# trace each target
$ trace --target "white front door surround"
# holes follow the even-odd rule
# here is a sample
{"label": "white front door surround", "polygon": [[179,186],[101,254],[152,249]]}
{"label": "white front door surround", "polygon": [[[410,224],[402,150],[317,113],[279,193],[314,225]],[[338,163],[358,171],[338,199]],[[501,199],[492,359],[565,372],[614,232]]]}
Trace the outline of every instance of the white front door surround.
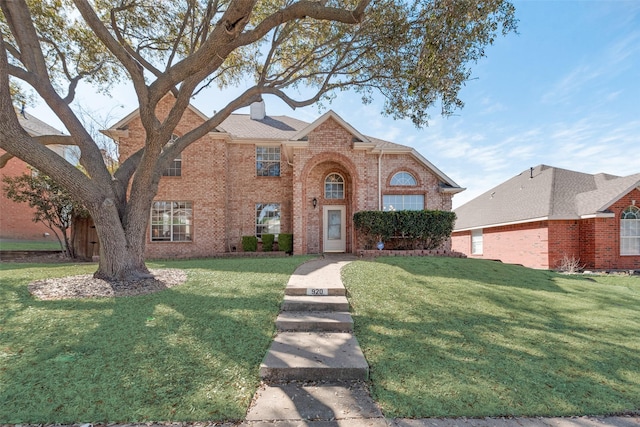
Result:
{"label": "white front door surround", "polygon": [[346,252],[346,205],[324,205],[323,210],[323,252]]}

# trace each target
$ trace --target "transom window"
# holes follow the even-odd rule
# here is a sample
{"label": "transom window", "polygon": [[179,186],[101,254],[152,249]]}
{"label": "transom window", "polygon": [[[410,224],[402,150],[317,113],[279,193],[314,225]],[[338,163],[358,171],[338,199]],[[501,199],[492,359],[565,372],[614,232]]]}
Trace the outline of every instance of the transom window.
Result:
{"label": "transom window", "polygon": [[256,204],[256,237],[261,238],[263,234],[273,234],[277,236],[280,232],[281,217],[280,204],[276,203],[270,203],[268,204]]}
{"label": "transom window", "polygon": [[280,176],[280,147],[256,146],[256,176]]}
{"label": "transom window", "polygon": [[424,210],[424,195],[383,195],[383,211],[418,210]]}
{"label": "transom window", "polygon": [[151,214],[151,228],[150,233],[151,237],[151,241],[177,242],[192,241],[193,230],[192,213],[192,203],[184,201],[156,201],[152,203]]}
{"label": "transom window", "polygon": [[417,186],[417,181],[413,175],[407,172],[402,171],[394,174],[390,181],[390,185],[395,186]]}
{"label": "transom window", "polygon": [[[182,162],[181,153],[179,153],[165,170],[163,173],[163,176],[181,176],[181,170]],[[173,134],[170,139],[164,147],[169,147],[173,145],[178,138],[178,135]]]}
{"label": "transom window", "polygon": [[633,206],[629,206],[622,212],[621,219],[621,255],[640,255],[640,208]]}
{"label": "transom window", "polygon": [[325,178],[325,199],[344,199],[344,180],[342,176],[336,173],[332,173]]}

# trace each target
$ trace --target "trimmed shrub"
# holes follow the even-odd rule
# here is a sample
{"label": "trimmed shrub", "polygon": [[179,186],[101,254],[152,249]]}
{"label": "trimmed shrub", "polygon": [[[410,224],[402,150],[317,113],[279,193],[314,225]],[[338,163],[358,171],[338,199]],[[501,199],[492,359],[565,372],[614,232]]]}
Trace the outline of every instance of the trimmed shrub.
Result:
{"label": "trimmed shrub", "polygon": [[263,252],[270,252],[273,250],[273,246],[275,239],[275,235],[273,234],[262,234],[262,248]]}
{"label": "trimmed shrub", "polygon": [[242,245],[243,251],[248,252],[256,252],[257,250],[258,243],[257,238],[256,236],[242,236]]}
{"label": "trimmed shrub", "polygon": [[419,211],[362,211],[354,214],[354,228],[363,236],[365,249],[373,248],[378,241],[385,241],[394,240],[394,246],[405,249],[422,249],[429,250],[438,248],[450,237],[456,217],[454,212],[434,210],[423,210]]}
{"label": "trimmed shrub", "polygon": [[293,252],[293,234],[280,233],[278,238],[278,242],[279,250],[284,252],[288,254],[292,254]]}

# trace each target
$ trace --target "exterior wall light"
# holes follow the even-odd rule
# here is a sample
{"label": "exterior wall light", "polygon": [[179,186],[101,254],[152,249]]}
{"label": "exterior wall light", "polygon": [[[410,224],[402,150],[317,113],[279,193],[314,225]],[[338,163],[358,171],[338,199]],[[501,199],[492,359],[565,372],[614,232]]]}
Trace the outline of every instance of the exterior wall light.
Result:
{"label": "exterior wall light", "polygon": [[317,205],[317,202],[318,204],[317,198],[314,197],[312,201],[312,204],[315,209]]}

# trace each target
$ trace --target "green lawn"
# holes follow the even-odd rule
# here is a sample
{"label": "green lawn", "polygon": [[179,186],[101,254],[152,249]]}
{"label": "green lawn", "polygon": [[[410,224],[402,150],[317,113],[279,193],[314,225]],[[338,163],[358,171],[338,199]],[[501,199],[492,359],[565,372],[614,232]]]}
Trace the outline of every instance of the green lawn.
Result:
{"label": "green lawn", "polygon": [[149,264],[151,268],[171,267],[185,269],[189,276],[186,284],[151,295],[125,298],[104,298],[87,300],[37,301],[27,292],[27,283],[39,278],[90,273],[96,269],[95,264],[77,265],[0,263],[0,424],[27,423],[130,422],[186,420],[229,420],[242,419],[259,383],[258,368],[274,335],[274,324],[289,276],[306,257],[179,261]]}
{"label": "green lawn", "polygon": [[354,316],[356,334],[371,368],[372,393],[387,417],[474,417],[507,415],[546,416],[602,414],[616,413],[640,409],[640,277],[595,277],[567,276],[489,261],[445,258],[381,258],[375,262],[358,261],[350,264],[343,271],[343,278],[349,292]]}
{"label": "green lawn", "polygon": [[43,241],[15,241],[0,241],[0,251],[34,251],[43,250],[47,251],[52,250],[61,250],[61,245],[57,240]]}

